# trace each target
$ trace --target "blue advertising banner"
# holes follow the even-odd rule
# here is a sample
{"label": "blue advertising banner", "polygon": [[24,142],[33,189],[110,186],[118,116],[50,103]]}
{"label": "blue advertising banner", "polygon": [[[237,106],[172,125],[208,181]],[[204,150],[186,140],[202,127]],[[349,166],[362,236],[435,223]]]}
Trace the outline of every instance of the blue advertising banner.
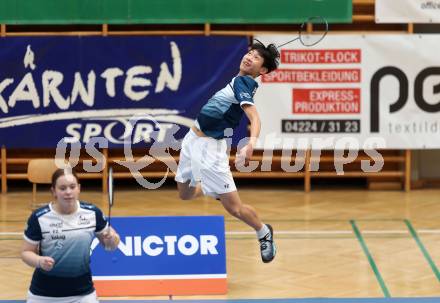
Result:
{"label": "blue advertising banner", "polygon": [[120,295],[197,294],[226,293],[226,264],[224,218],[220,216],[189,216],[185,217],[126,217],[112,218],[112,226],[120,233],[121,240],[117,250],[110,253],[105,251],[96,238],[92,244],[92,253],[91,266],[95,285],[99,295]]}
{"label": "blue advertising banner", "polygon": [[[195,119],[200,109],[215,92],[225,86],[238,72],[239,63],[247,48],[247,39],[243,37],[208,37],[184,36],[134,37],[10,37],[0,40],[0,144],[9,147],[55,147],[63,137],[79,141],[83,146],[97,137],[105,137],[109,147],[123,147],[124,141],[138,147],[149,146],[154,142],[165,142],[171,138],[181,139]],[[246,122],[242,121],[241,126],[234,133],[234,143],[246,135]]]}

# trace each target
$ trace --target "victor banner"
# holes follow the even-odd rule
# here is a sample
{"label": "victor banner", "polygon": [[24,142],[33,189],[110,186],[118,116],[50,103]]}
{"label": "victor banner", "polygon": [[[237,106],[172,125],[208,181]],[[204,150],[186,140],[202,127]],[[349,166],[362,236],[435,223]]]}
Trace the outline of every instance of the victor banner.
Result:
{"label": "victor banner", "polygon": [[[79,141],[83,146],[98,137],[103,138],[109,147],[121,147],[125,144],[142,147],[149,146],[154,142],[170,144],[170,140],[181,139],[193,122],[204,103],[218,90],[222,88],[237,74],[240,61],[247,50],[247,39],[243,37],[216,37],[170,36],[152,37],[133,36],[129,37],[8,37],[0,40],[0,144],[9,147],[56,147],[58,142],[64,138]],[[234,135],[239,139],[247,133],[245,121]]]}
{"label": "victor banner", "polygon": [[[440,68],[437,52],[440,46],[440,35],[334,35],[330,34],[316,46],[308,48],[294,43],[281,48],[281,63],[279,69],[261,77],[259,90],[256,96],[256,102],[262,121],[262,133],[259,143],[259,148],[314,148],[343,149],[349,146],[355,148],[366,149],[387,148],[406,149],[439,148],[440,122]],[[292,38],[288,35],[264,35],[256,37],[266,43],[280,44]]]}
{"label": "victor banner", "polygon": [[92,245],[91,265],[94,283],[99,296],[125,296],[225,294],[227,290],[226,255],[224,223],[224,218],[220,216],[176,216],[172,217],[124,217],[112,218],[112,224],[120,234],[121,240],[116,251],[110,253],[105,251],[96,238]]}

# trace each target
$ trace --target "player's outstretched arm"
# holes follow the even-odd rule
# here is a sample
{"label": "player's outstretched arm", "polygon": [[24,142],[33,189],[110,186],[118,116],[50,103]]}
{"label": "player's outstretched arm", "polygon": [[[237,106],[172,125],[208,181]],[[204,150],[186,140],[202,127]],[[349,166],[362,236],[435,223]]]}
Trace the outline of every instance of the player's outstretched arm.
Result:
{"label": "player's outstretched arm", "polygon": [[260,134],[261,126],[261,121],[255,105],[246,104],[242,106],[244,111],[250,122],[250,136],[248,144],[242,148],[239,152],[238,157],[238,161],[244,161],[246,165],[253,154],[253,150],[257,142],[257,140]]}

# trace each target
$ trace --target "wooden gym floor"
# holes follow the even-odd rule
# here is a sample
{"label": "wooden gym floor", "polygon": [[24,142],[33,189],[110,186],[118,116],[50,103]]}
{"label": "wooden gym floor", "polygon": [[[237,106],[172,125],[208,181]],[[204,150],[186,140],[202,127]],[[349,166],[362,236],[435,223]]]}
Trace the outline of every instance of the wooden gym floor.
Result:
{"label": "wooden gym floor", "polygon": [[[193,201],[179,201],[176,190],[171,187],[157,190],[145,190],[140,188],[116,189],[113,216],[155,216],[204,215],[225,214],[227,250],[228,294],[223,296],[172,297],[173,299],[200,300],[262,299],[268,301],[284,298],[296,299],[305,298],[400,298],[440,297],[440,199],[440,190],[415,190],[408,193],[397,191],[335,190],[314,190],[310,194],[284,187],[257,187],[247,186],[239,190],[242,200],[254,206],[264,221],[273,224],[278,250],[277,258],[271,263],[265,264],[260,261],[258,246],[254,232],[244,224],[226,214],[219,202],[209,198],[203,198]],[[20,190],[0,196],[0,300],[21,300],[25,298],[32,272],[19,258],[22,241],[21,234],[26,220],[30,213],[29,203],[31,196],[31,190]],[[94,203],[106,211],[106,196],[97,191],[82,191],[81,199]],[[38,196],[40,201],[48,201],[52,197],[45,191],[40,191]],[[123,299],[165,300],[169,297],[117,298]],[[440,302],[440,298],[434,300]]]}

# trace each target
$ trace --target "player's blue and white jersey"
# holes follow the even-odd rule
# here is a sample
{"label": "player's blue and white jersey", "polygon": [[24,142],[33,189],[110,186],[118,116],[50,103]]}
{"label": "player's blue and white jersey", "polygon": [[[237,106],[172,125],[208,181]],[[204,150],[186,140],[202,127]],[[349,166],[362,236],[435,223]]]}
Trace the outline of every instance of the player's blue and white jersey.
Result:
{"label": "player's blue and white jersey", "polygon": [[224,131],[229,128],[234,129],[239,123],[243,114],[242,106],[245,104],[254,104],[253,97],[258,87],[258,83],[250,76],[235,76],[228,85],[219,91],[212,97],[208,101],[202,108],[197,118],[196,125],[202,132],[208,136],[216,139],[220,139],[224,138]]}
{"label": "player's blue and white jersey", "polygon": [[24,239],[31,244],[39,244],[40,255],[52,257],[55,261],[54,268],[50,271],[45,271],[41,269],[36,269],[32,279],[30,290],[35,295],[54,297],[60,297],[80,295],[90,293],[94,291],[90,269],[90,247],[95,234],[102,232],[107,225],[107,222],[101,210],[94,205],[78,201],[78,207],[75,213],[67,215],[63,215],[56,212],[50,204],[34,211],[28,219],[27,226],[24,232]]}

